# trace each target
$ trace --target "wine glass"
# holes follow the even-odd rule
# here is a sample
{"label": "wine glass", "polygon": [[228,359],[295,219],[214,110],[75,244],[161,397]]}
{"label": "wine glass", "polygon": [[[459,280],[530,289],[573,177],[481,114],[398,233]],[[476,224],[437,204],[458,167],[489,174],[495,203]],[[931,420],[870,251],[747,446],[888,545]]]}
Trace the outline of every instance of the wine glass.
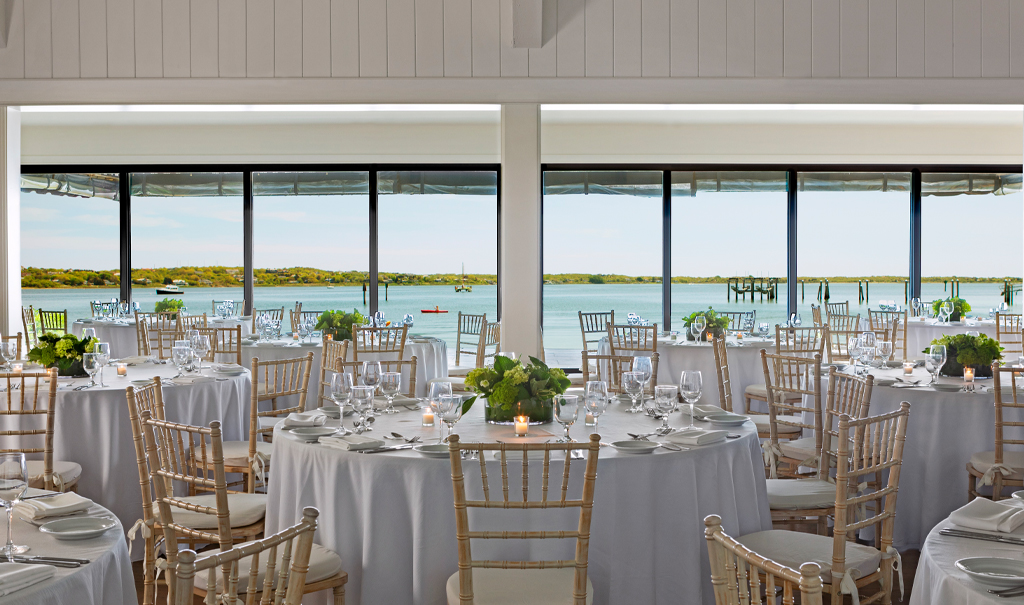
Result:
{"label": "wine glass", "polygon": [[847,349],[850,360],[853,362],[853,374],[857,375],[858,371],[857,362],[860,355],[860,345],[861,341],[859,337],[855,336],[850,336],[847,343],[848,349]]}
{"label": "wine glass", "polygon": [[802,319],[800,314],[794,313],[791,318],[791,327],[800,327],[802,324]]}
{"label": "wine glass", "polygon": [[921,313],[922,303],[921,299],[919,297],[911,298],[911,307],[914,312],[914,316],[920,316]]}
{"label": "wine glass", "polygon": [[84,340],[92,338],[93,339],[97,338],[96,333],[96,329],[92,327],[87,327],[82,330],[81,340]]}
{"label": "wine glass", "polygon": [[83,368],[88,374],[90,378],[90,382],[88,386],[91,387],[97,386],[95,379],[96,375],[100,368],[99,358],[98,354],[92,353],[85,353],[83,356]]}
{"label": "wine glass", "polygon": [[[442,396],[452,396],[452,382],[433,382],[429,383],[428,398],[428,402],[435,416],[440,418],[440,400]],[[443,434],[440,434],[438,443],[443,439]]]}
{"label": "wine glass", "polygon": [[14,507],[21,499],[28,487],[28,477],[26,460],[23,452],[0,454],[0,501],[7,511],[7,541],[2,553],[13,563],[13,555],[22,554],[30,550],[28,546],[13,544],[13,519]]}
{"label": "wine glass", "polygon": [[766,322],[762,322],[758,324],[758,331],[759,335],[762,339],[766,339],[769,337],[770,329],[770,324]]}
{"label": "wine glass", "polygon": [[339,411],[343,414],[345,405],[350,403],[354,384],[351,374],[346,372],[335,372],[332,376],[330,386],[330,394],[331,400],[339,406]]}
{"label": "wine glass", "polygon": [[179,372],[172,378],[175,378],[183,376],[183,369],[191,357],[192,351],[191,346],[176,345],[171,348],[172,357],[172,361]]}
{"label": "wine glass", "polygon": [[98,361],[100,367],[99,374],[99,380],[100,378],[99,386],[104,387],[106,386],[103,381],[103,368],[110,363],[110,352],[111,348],[109,343],[103,342],[99,342],[94,344],[93,352],[98,355],[97,361]]}
{"label": "wine glass", "polygon": [[351,392],[352,402],[353,408],[357,415],[357,421],[355,431],[358,434],[373,430],[366,421],[367,413],[372,409],[375,387],[367,386],[353,386]]}
{"label": "wine glass", "polygon": [[2,367],[9,370],[11,362],[15,360],[17,353],[16,344],[9,342],[0,342],[0,367]]}
{"label": "wine glass", "polygon": [[689,404],[690,412],[690,419],[688,427],[691,429],[696,428],[694,424],[694,405],[701,398],[702,384],[702,376],[700,371],[682,371],[679,386],[679,391],[685,401]]}
{"label": "wine glass", "polygon": [[862,340],[859,347],[861,361],[865,366],[863,373],[867,374],[874,360],[876,352],[876,348],[873,346],[866,346]]}
{"label": "wine glass", "polygon": [[879,341],[876,345],[876,352],[881,361],[881,366],[887,366],[889,361],[893,354],[893,345],[891,341]]}
{"label": "wine glass", "polygon": [[662,423],[661,430],[664,434],[668,434],[672,430],[668,423],[668,419],[671,412],[675,410],[677,402],[678,387],[671,385],[656,385],[654,398],[656,411],[662,414]]}
{"label": "wine glass", "polygon": [[209,353],[211,348],[209,336],[207,335],[199,334],[191,338],[191,345],[199,360],[199,371],[202,372],[202,359]]}
{"label": "wine glass", "polygon": [[298,333],[302,342],[305,342],[308,336],[310,331],[310,327],[309,323],[300,319],[297,323],[296,330]]}
{"label": "wine glass", "polygon": [[860,337],[862,346],[869,347],[874,347],[877,342],[877,337],[874,332],[863,332]]}
{"label": "wine glass", "polygon": [[444,425],[447,426],[447,435],[444,435],[441,441],[446,441],[453,433],[454,426],[462,416],[462,395],[440,395],[438,407],[440,413],[440,417]]}
{"label": "wine glass", "polygon": [[698,314],[691,324],[691,331],[694,336],[695,341],[699,342],[703,333],[703,332],[707,325],[705,314]]}
{"label": "wine glass", "polygon": [[935,383],[942,368],[946,361],[947,353],[945,345],[931,345],[925,357],[926,364],[926,368],[931,375],[931,383]]}
{"label": "wine glass", "polygon": [[953,314],[954,308],[952,301],[948,300],[943,303],[942,308],[943,313],[945,318],[944,321],[947,322],[949,321],[949,317]]}
{"label": "wine glass", "polygon": [[[361,379],[364,386],[374,387],[375,388],[380,385],[382,371],[380,361],[365,361],[362,366],[362,374]],[[376,415],[374,407],[371,407],[370,416]]]}
{"label": "wine glass", "polygon": [[644,377],[644,383],[643,392],[641,396],[643,399],[643,393],[647,393],[647,386],[651,380],[653,372],[651,358],[649,357],[638,357],[633,357],[632,371],[641,373]]}
{"label": "wine glass", "polygon": [[401,372],[383,372],[380,376],[380,388],[381,392],[385,397],[387,401],[387,406],[382,413],[390,414],[399,413],[393,406],[393,401],[396,395],[400,392],[401,386]]}
{"label": "wine glass", "polygon": [[626,411],[629,413],[639,413],[643,411],[640,402],[642,395],[644,383],[643,372],[624,372],[622,375],[622,381],[623,387],[626,393],[632,400],[632,406]]}
{"label": "wine glass", "polygon": [[554,410],[554,418],[564,428],[564,435],[558,442],[568,443],[574,441],[570,438],[569,431],[570,427],[574,424],[578,417],[579,411],[579,403],[577,395],[558,395],[553,398]]}
{"label": "wine glass", "polygon": [[608,403],[608,396],[607,385],[605,381],[588,381],[585,385],[585,398],[584,403],[586,410],[594,417],[594,431],[596,431],[599,417],[603,414],[607,407]]}

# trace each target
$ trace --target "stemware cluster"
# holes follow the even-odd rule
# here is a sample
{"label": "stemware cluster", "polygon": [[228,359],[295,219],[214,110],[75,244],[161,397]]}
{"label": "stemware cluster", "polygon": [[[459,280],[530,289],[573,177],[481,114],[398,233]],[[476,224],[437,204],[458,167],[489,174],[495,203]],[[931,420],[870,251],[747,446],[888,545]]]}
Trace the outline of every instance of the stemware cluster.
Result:
{"label": "stemware cluster", "polygon": [[225,300],[216,306],[216,315],[221,318],[230,318],[235,317],[235,304],[233,300]]}
{"label": "stemware cluster", "polygon": [[[98,342],[93,345],[93,352],[83,354],[83,368],[90,377],[90,382],[88,386],[92,387],[97,386],[106,386],[103,381],[102,369],[110,363],[110,344],[105,342]],[[96,382],[97,373],[99,376],[99,383]]]}

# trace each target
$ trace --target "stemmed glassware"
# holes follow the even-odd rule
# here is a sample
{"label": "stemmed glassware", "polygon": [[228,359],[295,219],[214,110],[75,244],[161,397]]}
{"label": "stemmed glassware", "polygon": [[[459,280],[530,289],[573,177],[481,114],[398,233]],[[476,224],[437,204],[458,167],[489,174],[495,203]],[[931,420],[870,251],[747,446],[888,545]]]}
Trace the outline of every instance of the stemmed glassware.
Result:
{"label": "stemmed glassware", "polygon": [[850,360],[853,364],[853,368],[852,370],[854,375],[858,374],[857,362],[860,356],[860,349],[861,339],[856,336],[849,336],[847,344],[847,352]]}
{"label": "stemmed glassware", "polygon": [[867,374],[874,360],[876,352],[875,346],[867,346],[864,339],[862,336],[859,348],[861,361],[865,367],[863,373]]}
{"label": "stemmed glassware", "polygon": [[594,417],[594,430],[597,431],[598,421],[599,417],[603,414],[607,407],[608,403],[608,396],[607,385],[605,381],[588,381],[585,385],[585,398],[584,403],[586,410]]}
{"label": "stemmed glassware", "polygon": [[94,344],[93,352],[98,355],[97,359],[99,366],[99,386],[104,387],[106,386],[103,380],[103,368],[110,363],[110,344],[105,342],[99,342]]}
{"label": "stemmed glassware", "polygon": [[87,328],[83,328],[81,338],[83,340],[91,338],[93,339],[97,338],[95,328],[89,327],[85,327]]}
{"label": "stemmed glassware", "polygon": [[[440,418],[440,404],[441,398],[446,396],[450,397],[452,394],[452,382],[431,382],[429,385],[428,398],[428,402],[436,418]],[[442,442],[443,438],[443,430],[441,430],[438,443]]]}
{"label": "stemmed glassware", "polygon": [[954,309],[952,301],[945,301],[942,306],[942,310],[944,318],[943,321],[948,322],[950,317],[953,313]]}
{"label": "stemmed glassware", "polygon": [[577,395],[559,395],[553,398],[554,410],[554,418],[564,428],[564,435],[558,442],[568,443],[574,441],[570,438],[569,431],[570,427],[574,424],[578,417],[579,411],[579,403]]}
{"label": "stemmed glassware", "polygon": [[99,355],[95,353],[83,353],[83,368],[88,374],[90,378],[90,382],[88,386],[91,387],[97,386],[96,375],[100,369]]}
{"label": "stemmed glassware", "polygon": [[190,359],[192,354],[191,346],[175,344],[171,349],[172,357],[172,361],[179,372],[172,378],[182,377],[184,369]]}
{"label": "stemmed glassware", "polygon": [[893,345],[891,341],[879,341],[876,345],[876,352],[880,360],[881,366],[887,367],[889,361],[893,354]]}
{"label": "stemmed glassware", "polygon": [[357,415],[357,422],[355,430],[357,434],[373,430],[366,421],[368,412],[372,409],[375,388],[368,386],[354,386],[352,389],[352,402],[353,408]]}
{"label": "stemmed glassware", "polygon": [[199,371],[202,372],[203,366],[202,367],[203,358],[211,351],[211,343],[208,335],[201,334],[193,336],[191,340],[191,345],[198,358],[199,364]]}
{"label": "stemmed glassware", "polygon": [[925,357],[926,367],[927,371],[931,374],[931,384],[936,382],[940,371],[946,362],[947,352],[945,345],[931,345]]}
{"label": "stemmed glassware", "polygon": [[383,372],[380,376],[380,388],[381,392],[385,397],[387,401],[387,406],[382,412],[386,414],[393,414],[398,412],[393,405],[393,401],[395,397],[401,391],[401,373],[397,372]]}
{"label": "stemmed glassware", "polygon": [[651,358],[649,357],[634,357],[633,360],[632,371],[641,373],[644,378],[643,388],[641,396],[641,402],[643,399],[643,393],[646,393],[646,389],[652,377],[652,371],[653,373]]}
{"label": "stemmed glassware", "polygon": [[707,325],[705,314],[698,314],[691,323],[691,333],[693,334],[695,342],[700,342],[703,332]]}
{"label": "stemmed glassware", "polygon": [[919,297],[911,298],[911,307],[914,312],[914,316],[916,317],[921,315],[922,303],[921,299]]}
{"label": "stemmed glassware", "polygon": [[352,395],[353,383],[352,374],[345,372],[335,372],[332,376],[330,386],[330,394],[332,401],[336,403],[339,407],[339,411],[343,417],[345,405],[350,403]]}
{"label": "stemmed glassware", "polygon": [[666,434],[672,430],[668,423],[670,413],[674,411],[678,402],[677,398],[678,388],[672,385],[656,385],[654,398],[656,411],[662,414],[662,422],[661,431]]}
{"label": "stemmed glassware", "polygon": [[28,477],[26,460],[23,452],[0,454],[0,500],[7,512],[7,541],[2,553],[13,563],[13,555],[22,554],[30,550],[28,546],[13,544],[13,519],[14,507],[21,499],[28,487]]}
{"label": "stemmed glassware", "polygon": [[632,406],[625,412],[632,413],[637,413],[644,412],[641,405],[643,388],[645,381],[642,372],[624,372],[622,375],[622,381],[623,387],[626,393],[632,400]]}
{"label": "stemmed glassware", "polygon": [[802,324],[802,320],[801,315],[797,313],[792,313],[790,323],[791,327],[800,327]]}
{"label": "stemmed glassware", "polygon": [[6,369],[10,369],[11,362],[15,360],[17,354],[16,344],[9,342],[4,342],[0,341],[0,367]]}
{"label": "stemmed glassware", "polygon": [[689,406],[690,410],[690,418],[688,428],[692,429],[696,428],[694,424],[694,406],[701,396],[702,388],[702,376],[700,371],[682,371],[680,380],[679,391],[683,398]]}
{"label": "stemmed glassware", "polygon": [[445,426],[447,426],[447,435],[443,435],[441,442],[447,441],[449,437],[453,434],[454,425],[458,422],[462,415],[462,405],[463,399],[461,395],[440,395],[438,406],[440,414],[440,418]]}
{"label": "stemmed glassware", "polygon": [[[375,389],[380,385],[382,372],[380,361],[364,361],[362,367],[362,372],[361,379],[364,385]],[[376,415],[373,407],[371,405],[370,416]]]}
{"label": "stemmed glassware", "polygon": [[297,323],[297,326],[294,326],[294,329],[298,332],[301,342],[305,342],[308,336],[310,331],[308,322],[304,321],[300,319]]}
{"label": "stemmed glassware", "polygon": [[766,322],[762,322],[758,324],[758,332],[759,336],[763,339],[767,339],[769,337],[770,329],[770,324]]}

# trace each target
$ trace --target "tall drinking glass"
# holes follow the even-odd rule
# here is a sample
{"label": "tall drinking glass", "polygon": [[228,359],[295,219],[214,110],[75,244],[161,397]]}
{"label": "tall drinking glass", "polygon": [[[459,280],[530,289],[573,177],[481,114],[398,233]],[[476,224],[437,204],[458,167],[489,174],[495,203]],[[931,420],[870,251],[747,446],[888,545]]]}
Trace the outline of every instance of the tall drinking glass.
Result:
{"label": "tall drinking glass", "polygon": [[632,400],[632,406],[626,411],[629,413],[637,413],[644,412],[641,405],[644,381],[642,372],[624,372],[622,375],[622,381],[623,387],[626,393]]}
{"label": "tall drinking glass", "polygon": [[178,371],[174,378],[183,376],[183,369],[191,357],[192,351],[191,346],[176,345],[171,348],[172,360]]}
{"label": "tall drinking glass", "polygon": [[91,327],[87,327],[82,330],[81,340],[85,340],[90,338],[97,339],[96,333],[96,329]]}
{"label": "tall drinking glass", "polygon": [[855,336],[850,336],[848,339],[848,355],[853,364],[853,374],[855,375],[858,373],[857,362],[860,355],[860,345],[861,341],[859,337]]}
{"label": "tall drinking glass", "polygon": [[662,416],[662,424],[661,428],[666,434],[672,430],[668,423],[669,415],[675,408],[678,402],[677,399],[678,387],[671,385],[655,385],[655,408]]}
{"label": "tall drinking glass", "polygon": [[401,372],[382,372],[380,382],[380,388],[381,392],[385,397],[387,401],[387,406],[383,412],[387,414],[393,414],[398,412],[393,405],[393,401],[396,395],[400,393],[401,387]]}
{"label": "tall drinking glass", "polygon": [[689,406],[690,410],[690,419],[688,428],[696,428],[694,424],[694,406],[701,396],[702,386],[702,376],[700,371],[683,371],[681,375],[679,389],[680,393]]}
{"label": "tall drinking glass", "polygon": [[766,322],[762,322],[758,324],[758,332],[759,336],[763,339],[768,339],[770,332],[770,324]]}
{"label": "tall drinking glass", "polygon": [[603,414],[607,407],[608,403],[608,396],[607,385],[605,381],[588,381],[585,385],[585,399],[584,403],[586,410],[594,417],[594,431],[597,431],[599,417]]}
{"label": "tall drinking glass", "polygon": [[879,341],[876,345],[876,352],[881,361],[881,365],[886,367],[893,354],[893,345],[891,341]]}
{"label": "tall drinking glass", "polygon": [[103,380],[103,368],[110,362],[110,352],[111,348],[109,343],[103,342],[99,342],[94,344],[93,352],[98,355],[97,359],[99,364],[99,386],[104,387],[106,386]]}
{"label": "tall drinking glass", "polygon": [[695,341],[699,342],[707,325],[705,315],[701,314],[698,314],[693,321],[691,326],[691,330],[695,337]]}
{"label": "tall drinking glass", "polygon": [[9,561],[13,561],[12,557],[17,554],[22,554],[29,551],[29,546],[15,545],[13,541],[13,519],[14,507],[21,499],[28,487],[28,478],[25,454],[21,452],[10,453],[0,454],[0,501],[7,511],[7,540],[3,552]]}
{"label": "tall drinking glass", "polygon": [[337,372],[332,375],[330,387],[331,400],[338,405],[343,415],[345,405],[350,403],[352,394],[352,389],[354,385],[351,373],[343,372]]}
{"label": "tall drinking glass", "polygon": [[633,362],[632,371],[641,373],[644,378],[644,382],[643,391],[641,395],[641,401],[643,398],[643,393],[646,393],[647,386],[650,382],[652,378],[652,362],[650,357],[634,357]]}
{"label": "tall drinking glass", "polygon": [[[452,382],[433,382],[429,384],[428,397],[428,402],[436,418],[440,418],[440,402],[442,397],[452,395]],[[444,437],[441,423],[439,423],[439,444]]]}
{"label": "tall drinking glass", "polygon": [[202,372],[202,364],[203,358],[211,351],[211,345],[209,336],[200,334],[192,337],[191,345],[199,360],[199,371]]}
{"label": "tall drinking glass", "polygon": [[554,418],[564,428],[564,436],[557,441],[566,443],[574,441],[570,438],[569,431],[570,427],[574,424],[578,417],[579,411],[579,401],[577,395],[558,395],[553,398],[554,412]]}

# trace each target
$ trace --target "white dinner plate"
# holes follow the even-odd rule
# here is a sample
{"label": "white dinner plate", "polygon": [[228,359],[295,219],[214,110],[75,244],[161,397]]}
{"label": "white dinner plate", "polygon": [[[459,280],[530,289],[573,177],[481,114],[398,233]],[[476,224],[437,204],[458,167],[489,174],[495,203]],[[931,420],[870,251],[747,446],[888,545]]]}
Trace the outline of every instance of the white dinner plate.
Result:
{"label": "white dinner plate", "polygon": [[321,437],[331,435],[338,431],[338,428],[320,427],[286,427],[286,429],[301,440],[309,442],[317,441]]}
{"label": "white dinner plate", "polygon": [[322,343],[314,341],[309,341],[311,342],[299,342],[299,346],[304,347],[312,347],[321,346]]}
{"label": "white dinner plate", "polygon": [[341,417],[341,406],[323,406],[319,408],[327,417],[337,419]]}
{"label": "white dinner plate", "polygon": [[609,444],[619,452],[639,454],[649,454],[659,447],[658,443],[639,440],[630,440],[626,441],[617,441]]}
{"label": "white dinner plate", "polygon": [[56,520],[45,523],[40,527],[40,531],[53,535],[56,539],[69,540],[81,540],[93,538],[101,535],[110,529],[117,526],[115,519],[91,517],[77,517]]}
{"label": "white dinner plate", "polygon": [[963,385],[959,384],[938,383],[931,385],[934,390],[944,392],[957,392],[963,389]]}
{"label": "white dinner plate", "polygon": [[439,444],[427,444],[417,445],[413,447],[413,450],[425,457],[438,458],[448,458],[450,457],[448,444],[441,443]]}
{"label": "white dinner plate", "polygon": [[1024,560],[1019,559],[996,557],[973,557],[957,560],[955,563],[956,567],[965,573],[972,579],[981,584],[996,588],[1011,588],[1024,584]]}
{"label": "white dinner plate", "polygon": [[706,415],[704,419],[715,425],[730,427],[740,426],[750,419],[748,416],[723,412],[724,413],[710,414]]}
{"label": "white dinner plate", "polygon": [[1016,491],[1012,493],[1012,497],[1015,499],[1020,500],[1024,500],[1024,490],[1020,490],[1022,491]]}

